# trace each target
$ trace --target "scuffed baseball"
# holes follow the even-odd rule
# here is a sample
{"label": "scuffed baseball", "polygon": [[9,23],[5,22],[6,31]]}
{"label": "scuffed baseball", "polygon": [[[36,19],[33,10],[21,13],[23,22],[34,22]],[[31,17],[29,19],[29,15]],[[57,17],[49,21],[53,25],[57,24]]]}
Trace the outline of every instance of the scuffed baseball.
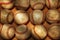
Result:
{"label": "scuffed baseball", "polygon": [[0,3],[3,4],[10,3],[12,1],[10,0],[0,0]]}
{"label": "scuffed baseball", "polygon": [[4,9],[2,10],[1,11],[1,23],[11,23],[13,20],[13,15],[11,11],[9,10]]}
{"label": "scuffed baseball", "polygon": [[59,10],[51,9],[49,10],[48,11],[46,15],[46,20],[50,23],[55,23],[59,21],[60,19],[60,13],[57,11]]}
{"label": "scuffed baseball", "polygon": [[7,4],[2,4],[1,6],[5,9],[11,9],[13,7],[13,3],[9,3]]}
{"label": "scuffed baseball", "polygon": [[28,15],[25,11],[21,10],[17,10],[19,11],[16,11],[14,18],[15,22],[18,24],[23,24],[27,23],[29,19]]}
{"label": "scuffed baseball", "polygon": [[14,30],[13,26],[12,26],[9,24],[5,24],[2,26],[1,33],[1,37],[5,39],[11,39],[14,35]]}
{"label": "scuffed baseball", "polygon": [[46,3],[47,7],[53,9],[58,7],[58,0],[46,0]]}
{"label": "scuffed baseball", "polygon": [[60,39],[60,23],[59,25],[57,24],[53,24],[49,26],[51,27],[48,29],[48,36],[52,38],[53,39]]}
{"label": "scuffed baseball", "polygon": [[30,13],[30,21],[34,24],[41,24],[44,20],[45,18],[43,17],[45,17],[43,12],[40,10],[34,10],[34,11]]}
{"label": "scuffed baseball", "polygon": [[29,6],[29,0],[15,0],[15,5],[17,9],[21,9],[26,10]]}
{"label": "scuffed baseball", "polygon": [[43,9],[43,8],[45,4],[45,0],[30,0],[30,4],[33,9]]}
{"label": "scuffed baseball", "polygon": [[27,26],[25,25],[20,25],[16,27],[16,29],[15,34],[17,39],[23,40],[27,39],[30,35],[30,31],[29,31]]}
{"label": "scuffed baseball", "polygon": [[35,26],[32,30],[32,35],[36,38],[34,39],[39,39],[37,40],[42,39],[43,39],[47,36],[47,32],[43,25],[35,25]]}

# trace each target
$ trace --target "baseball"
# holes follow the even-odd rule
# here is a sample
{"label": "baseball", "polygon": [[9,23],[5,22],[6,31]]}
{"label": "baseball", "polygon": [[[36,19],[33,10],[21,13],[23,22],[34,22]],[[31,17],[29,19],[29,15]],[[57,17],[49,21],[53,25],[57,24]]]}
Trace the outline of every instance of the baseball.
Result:
{"label": "baseball", "polygon": [[53,9],[52,9],[48,10],[48,11],[46,15],[46,20],[50,23],[55,23],[59,21],[60,19],[60,14],[57,10]]}
{"label": "baseball", "polygon": [[48,30],[48,36],[49,36],[53,39],[60,39],[60,25],[56,24],[54,24],[50,25],[50,28]]}
{"label": "baseball", "polygon": [[45,0],[30,0],[30,4],[33,9],[39,9],[37,10],[42,9],[43,9],[43,8],[45,4]]}
{"label": "baseball", "polygon": [[13,3],[8,3],[10,4],[2,4],[1,6],[5,9],[11,9],[13,7]]}
{"label": "baseball", "polygon": [[34,11],[30,13],[30,21],[34,24],[41,24],[43,22],[45,18],[44,17],[44,13],[40,10],[34,10]]}
{"label": "baseball", "polygon": [[58,7],[58,0],[46,0],[46,4],[48,8],[52,8],[53,9]]}
{"label": "baseball", "polygon": [[13,20],[13,15],[11,11],[4,9],[2,10],[1,11],[1,23],[11,23]]}
{"label": "baseball", "polygon": [[10,3],[12,1],[10,0],[0,0],[0,3],[6,4],[4,3]]}
{"label": "baseball", "polygon": [[32,33],[35,38],[39,40],[39,39],[43,39],[47,36],[47,32],[43,25],[34,25],[36,26],[32,29]]}
{"label": "baseball", "polygon": [[29,6],[29,0],[15,0],[15,5],[17,9],[21,9],[26,10]]}
{"label": "baseball", "polygon": [[17,10],[19,11],[16,11],[14,18],[15,22],[18,24],[24,24],[28,22],[29,18],[28,19],[28,15],[25,11],[21,10]]}
{"label": "baseball", "polygon": [[1,33],[1,37],[5,39],[11,39],[14,35],[14,28],[9,24],[5,24],[2,26]]}
{"label": "baseball", "polygon": [[15,34],[17,39],[23,40],[27,39],[30,35],[30,31],[29,31],[27,26],[25,25],[20,25],[17,27],[16,28]]}

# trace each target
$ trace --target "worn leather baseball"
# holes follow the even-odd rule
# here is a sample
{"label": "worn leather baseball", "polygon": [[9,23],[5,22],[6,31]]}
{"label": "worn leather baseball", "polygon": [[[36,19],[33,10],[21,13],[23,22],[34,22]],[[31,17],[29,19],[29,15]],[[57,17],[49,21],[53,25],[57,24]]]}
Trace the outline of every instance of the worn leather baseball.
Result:
{"label": "worn leather baseball", "polygon": [[46,0],[46,3],[47,7],[52,9],[57,8],[59,3],[58,0]]}
{"label": "worn leather baseball", "polygon": [[11,39],[14,35],[14,30],[13,26],[12,26],[9,24],[5,24],[2,26],[1,33],[1,37],[5,39]]}
{"label": "worn leather baseball", "polygon": [[48,36],[49,36],[53,39],[60,39],[60,24],[51,24],[49,29],[48,30]]}
{"label": "worn leather baseball", "polygon": [[46,20],[50,23],[55,23],[59,21],[60,19],[60,13],[57,11],[59,10],[51,9],[49,10],[48,11],[46,15]]}
{"label": "worn leather baseball", "polygon": [[25,25],[20,25],[17,27],[16,28],[15,34],[17,39],[23,40],[27,39],[30,35],[30,31],[29,31],[27,26]]}
{"label": "worn leather baseball", "polygon": [[2,10],[1,11],[1,23],[11,23],[13,20],[13,15],[11,11],[9,10],[4,9]]}
{"label": "worn leather baseball", "polygon": [[39,40],[39,39],[43,39],[47,36],[47,32],[43,25],[35,25],[35,26],[32,30],[32,34],[35,38]]}
{"label": "worn leather baseball", "polygon": [[11,9],[13,7],[13,3],[12,2],[7,4],[2,4],[1,6],[5,9]]}
{"label": "worn leather baseball", "polygon": [[15,0],[15,5],[17,9],[21,9],[26,10],[29,6],[29,0]]}
{"label": "worn leather baseball", "polygon": [[11,0],[0,0],[0,4],[7,4],[11,2]]}
{"label": "worn leather baseball", "polygon": [[29,19],[28,15],[25,11],[21,10],[17,10],[15,14],[14,19],[17,24],[26,24],[27,23]]}
{"label": "worn leather baseball", "polygon": [[45,18],[43,17],[45,17],[43,12],[40,10],[34,10],[34,11],[30,13],[30,21],[34,24],[41,24],[44,20]]}
{"label": "worn leather baseball", "polygon": [[45,0],[30,0],[30,4],[33,9],[43,9],[43,8],[45,4]]}

